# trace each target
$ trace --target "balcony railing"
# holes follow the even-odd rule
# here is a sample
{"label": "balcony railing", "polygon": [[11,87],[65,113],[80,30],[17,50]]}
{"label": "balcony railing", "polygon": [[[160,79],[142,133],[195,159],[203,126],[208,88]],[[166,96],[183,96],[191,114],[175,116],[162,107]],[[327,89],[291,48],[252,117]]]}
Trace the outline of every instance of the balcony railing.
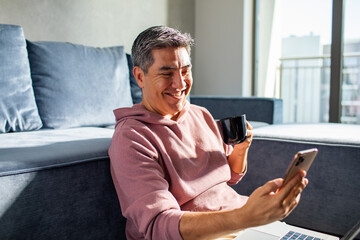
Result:
{"label": "balcony railing", "polygon": [[[279,82],[279,88],[280,96],[284,102],[284,122],[328,122],[329,108],[330,84],[330,56],[317,56],[315,57],[305,57],[281,58],[280,63],[277,69],[277,74]],[[342,105],[342,112],[341,123],[347,123],[360,124],[360,53],[352,53],[344,55],[343,60],[343,66]]]}

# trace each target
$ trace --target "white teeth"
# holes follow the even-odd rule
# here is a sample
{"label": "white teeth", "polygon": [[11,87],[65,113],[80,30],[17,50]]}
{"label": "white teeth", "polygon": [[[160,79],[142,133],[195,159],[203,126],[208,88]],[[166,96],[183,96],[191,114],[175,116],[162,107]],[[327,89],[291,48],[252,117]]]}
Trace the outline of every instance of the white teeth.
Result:
{"label": "white teeth", "polygon": [[182,94],[182,92],[177,92],[179,93],[169,93],[169,95],[177,97],[180,97]]}

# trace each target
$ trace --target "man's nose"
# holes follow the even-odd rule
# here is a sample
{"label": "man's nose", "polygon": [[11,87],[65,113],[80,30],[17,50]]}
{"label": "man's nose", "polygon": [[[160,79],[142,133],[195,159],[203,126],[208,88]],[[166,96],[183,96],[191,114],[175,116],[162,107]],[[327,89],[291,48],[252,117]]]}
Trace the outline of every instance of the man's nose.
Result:
{"label": "man's nose", "polygon": [[173,88],[178,89],[184,89],[186,87],[187,83],[186,84],[185,79],[181,72],[177,72],[179,73],[176,73],[174,77],[172,82]]}

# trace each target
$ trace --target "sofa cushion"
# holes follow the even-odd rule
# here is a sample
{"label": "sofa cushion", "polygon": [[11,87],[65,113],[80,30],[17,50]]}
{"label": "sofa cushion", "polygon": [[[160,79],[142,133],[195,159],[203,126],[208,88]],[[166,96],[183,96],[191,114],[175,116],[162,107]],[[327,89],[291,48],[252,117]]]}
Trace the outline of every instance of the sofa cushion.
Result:
{"label": "sofa cushion", "polygon": [[81,128],[61,129],[43,129],[36,131],[17,133],[9,133],[0,135],[0,176],[4,176],[9,175],[42,170],[56,167],[72,165],[82,162],[93,161],[97,159],[101,159],[108,158],[108,150],[114,130],[113,129],[94,127],[79,127]]}
{"label": "sofa cushion", "polygon": [[282,99],[270,98],[249,97],[229,96],[200,96],[192,95],[190,99],[192,104],[194,104],[205,107],[212,115],[215,119],[219,119],[246,114],[247,121],[253,121],[262,122],[270,124],[277,124],[282,123],[282,108],[283,104]]}
{"label": "sofa cushion", "polygon": [[340,144],[345,145],[353,145],[358,147],[360,143],[360,125],[347,124],[327,123],[290,123],[286,124],[271,125],[259,128],[254,131],[254,137],[258,139],[261,138],[279,139],[283,139],[291,141],[297,141],[317,143],[335,144],[338,145]]}
{"label": "sofa cushion", "polygon": [[0,24],[0,107],[0,133],[15,131],[20,131],[35,130],[41,128],[42,124],[35,101],[30,74],[30,70],[25,40],[22,28],[20,26]]}
{"label": "sofa cushion", "polygon": [[98,48],[62,42],[35,42],[27,41],[30,64],[36,101],[38,106],[41,119],[45,128],[64,128],[84,126],[106,126],[116,123],[112,110],[121,107],[127,107],[132,106],[132,102],[129,79],[129,71],[126,57],[123,46],[103,48]]}
{"label": "sofa cushion", "polygon": [[129,71],[130,81],[131,93],[134,105],[135,104],[140,103],[142,100],[142,90],[139,86],[133,74],[133,65],[131,57],[131,55],[127,54],[126,55],[128,62]]}

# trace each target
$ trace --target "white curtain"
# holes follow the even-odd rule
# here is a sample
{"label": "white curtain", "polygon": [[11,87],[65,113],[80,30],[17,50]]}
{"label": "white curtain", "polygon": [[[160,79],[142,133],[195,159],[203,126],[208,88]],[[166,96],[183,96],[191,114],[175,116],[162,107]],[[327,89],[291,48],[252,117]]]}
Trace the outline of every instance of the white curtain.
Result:
{"label": "white curtain", "polygon": [[281,45],[280,22],[281,17],[280,0],[264,0],[257,2],[259,3],[258,8],[259,10],[258,19],[258,66],[257,91],[257,96],[264,97],[280,97],[279,79],[277,75],[277,68],[279,65],[279,59],[281,55]]}

